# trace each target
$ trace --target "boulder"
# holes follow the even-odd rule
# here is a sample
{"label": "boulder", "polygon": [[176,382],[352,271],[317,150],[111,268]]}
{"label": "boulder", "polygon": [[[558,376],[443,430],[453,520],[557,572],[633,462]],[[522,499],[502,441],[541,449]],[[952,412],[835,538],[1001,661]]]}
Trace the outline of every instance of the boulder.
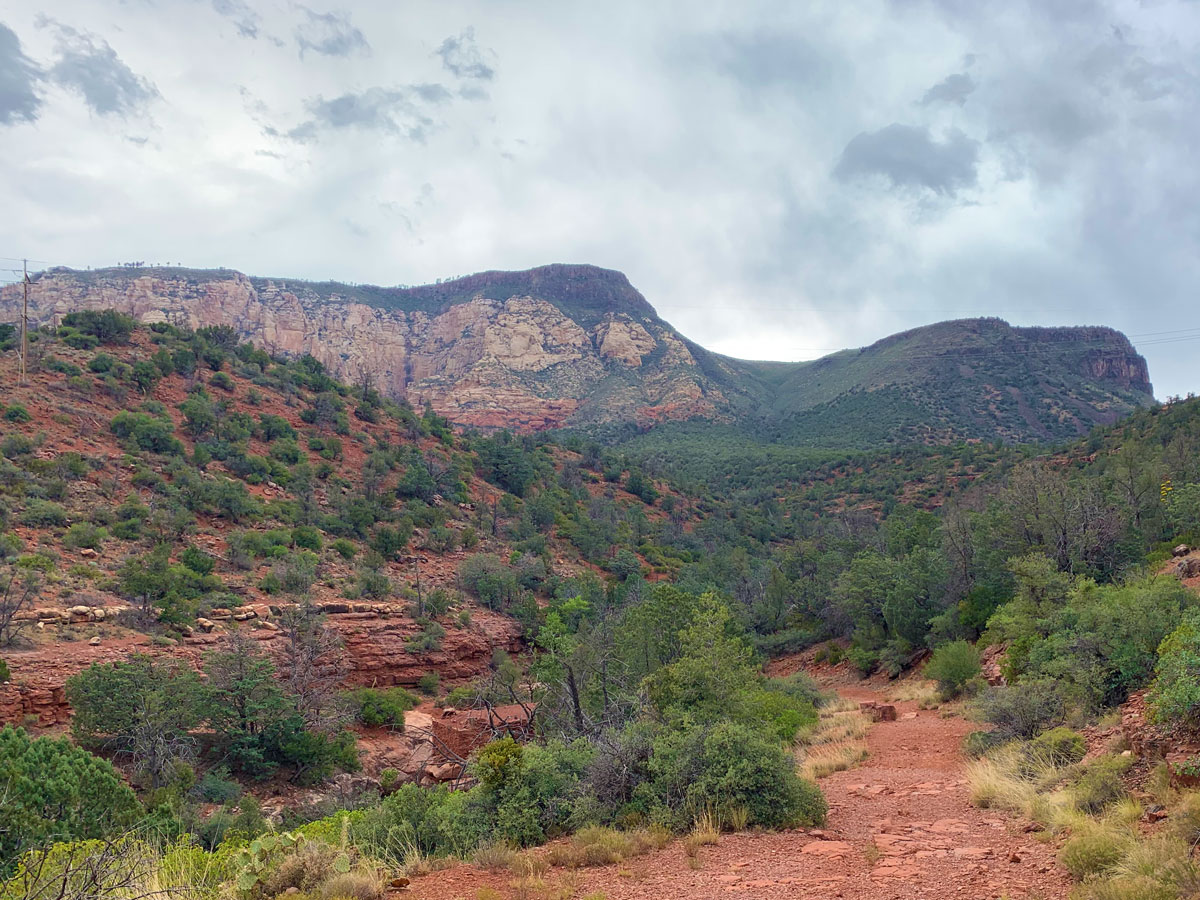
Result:
{"label": "boulder", "polygon": [[897,721],[897,711],[894,705],[886,704],[879,704],[873,706],[870,710],[873,720],[877,722],[892,721]]}
{"label": "boulder", "polygon": [[215,622],[205,617],[199,617],[196,621],[197,628],[206,633],[212,632],[215,627]]}
{"label": "boulder", "polygon": [[1174,547],[1172,551],[1172,556],[1179,557],[1186,556],[1190,551],[1188,544],[1181,544]]}
{"label": "boulder", "polygon": [[1181,560],[1176,566],[1176,571],[1179,577],[1185,579],[1189,578],[1200,577],[1200,557],[1190,557]]}

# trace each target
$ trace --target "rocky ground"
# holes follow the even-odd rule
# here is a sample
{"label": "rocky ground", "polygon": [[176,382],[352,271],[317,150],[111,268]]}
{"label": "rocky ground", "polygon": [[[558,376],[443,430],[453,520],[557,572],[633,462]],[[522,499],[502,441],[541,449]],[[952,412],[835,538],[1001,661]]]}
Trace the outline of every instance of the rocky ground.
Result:
{"label": "rocky ground", "polygon": [[[601,894],[609,900],[643,900],[647,898],[758,898],[817,897],[883,900],[954,898],[1060,898],[1068,895],[1069,879],[1055,864],[1055,846],[1037,841],[1018,818],[974,808],[969,803],[960,747],[972,723],[909,703],[897,703],[898,721],[875,724],[868,735],[870,756],[862,765],[821,780],[831,808],[828,823],[823,829],[723,836],[717,845],[699,849],[699,867],[692,868],[680,842],[620,865],[584,870],[577,875],[575,896]],[[512,897],[511,877],[462,864],[413,881],[412,893],[425,900],[474,899],[484,887]],[[842,695],[859,700],[880,700],[881,694],[873,688],[841,687]],[[553,869],[548,878],[569,878],[571,874]]]}

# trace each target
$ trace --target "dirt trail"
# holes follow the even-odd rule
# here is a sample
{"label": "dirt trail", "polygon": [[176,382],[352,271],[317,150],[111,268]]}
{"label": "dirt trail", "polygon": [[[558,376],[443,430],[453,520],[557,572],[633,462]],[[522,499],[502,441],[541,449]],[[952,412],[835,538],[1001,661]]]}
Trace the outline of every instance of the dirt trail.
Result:
{"label": "dirt trail", "polygon": [[[820,782],[831,806],[827,825],[819,830],[722,836],[717,846],[701,848],[699,869],[691,869],[680,843],[620,865],[580,871],[576,897],[601,891],[608,900],[647,900],[651,898],[863,898],[869,900],[956,898],[1062,898],[1069,892],[1069,880],[1055,863],[1053,846],[1040,843],[1024,831],[1020,819],[970,806],[960,750],[962,741],[973,725],[957,717],[942,719],[938,711],[918,710],[915,703],[896,703],[900,719],[875,725],[868,734],[869,758],[854,769],[829,776]],[[509,877],[458,865],[414,882],[413,891],[417,897],[474,899],[479,888],[490,887],[510,897]],[[869,689],[851,686],[839,692],[850,699],[881,699]]]}

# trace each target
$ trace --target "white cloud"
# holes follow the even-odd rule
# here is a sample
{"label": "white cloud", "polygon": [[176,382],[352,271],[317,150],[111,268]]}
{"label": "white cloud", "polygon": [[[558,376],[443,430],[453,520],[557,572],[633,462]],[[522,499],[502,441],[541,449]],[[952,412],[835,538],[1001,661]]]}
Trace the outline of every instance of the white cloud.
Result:
{"label": "white cloud", "polygon": [[[231,266],[253,273],[411,284],[486,269],[581,261],[624,270],[665,317],[698,342],[737,356],[809,358],[830,347],[864,345],[892,331],[949,317],[998,314],[1021,324],[1108,323],[1136,335],[1190,322],[1200,264],[1200,176],[1191,157],[1200,137],[1200,91],[1195,73],[1200,23],[1190,0],[1016,1],[1001,7],[955,0],[830,0],[808,4],[561,3],[539,0],[515,7],[475,0],[460,3],[290,0],[55,0],[55,19],[78,34],[73,50],[109,62],[92,76],[41,78],[63,59],[55,29],[37,29],[32,9],[0,15],[18,43],[0,44],[0,148],[0,185],[10,199],[0,231],[0,252],[83,266],[137,259]],[[1196,390],[1193,343],[1146,345],[1159,393]],[[153,120],[127,116],[152,102]]]}

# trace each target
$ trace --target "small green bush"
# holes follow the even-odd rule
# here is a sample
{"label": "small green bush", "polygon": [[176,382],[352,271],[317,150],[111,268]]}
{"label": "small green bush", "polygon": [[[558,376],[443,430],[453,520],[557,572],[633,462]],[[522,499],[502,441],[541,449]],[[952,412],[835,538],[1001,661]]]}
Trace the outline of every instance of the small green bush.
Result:
{"label": "small green bush", "polygon": [[202,576],[211,574],[215,566],[215,559],[211,556],[198,548],[193,546],[189,546],[183,550],[180,556],[180,561],[185,567]]}
{"label": "small green bush", "polygon": [[1087,749],[1083,736],[1068,728],[1061,726],[1044,732],[1029,742],[1026,748],[1031,758],[1048,763],[1056,767],[1063,767],[1076,764],[1083,760]]}
{"label": "small green bush", "polygon": [[351,697],[357,709],[356,717],[362,724],[373,727],[385,726],[402,729],[404,724],[404,716],[407,711],[417,705],[417,699],[401,688],[394,687],[382,689],[364,688],[352,692]]}
{"label": "small green bush", "polygon": [[322,548],[322,539],[319,531],[315,526],[302,525],[293,528],[291,535],[293,546],[319,553]]}
{"label": "small green bush", "polygon": [[62,539],[64,546],[74,549],[87,548],[98,550],[102,545],[105,535],[105,530],[90,523],[77,523],[70,526],[65,533]]}
{"label": "small green bush", "polygon": [[1129,844],[1128,838],[1119,832],[1109,828],[1096,827],[1085,829],[1071,837],[1063,846],[1059,854],[1059,861],[1076,880],[1082,880],[1090,876],[1100,875],[1110,871],[1118,865],[1124,856]]}
{"label": "small green bush", "polygon": [[211,385],[227,392],[233,392],[235,385],[233,380],[226,372],[218,371],[210,378],[209,382]]}
{"label": "small green bush", "polygon": [[339,538],[331,544],[332,549],[345,560],[349,560],[354,558],[358,551],[356,545],[347,539]]}
{"label": "small green bush", "polygon": [[101,352],[95,355],[88,363],[88,369],[94,373],[101,374],[109,372],[117,361],[107,353]]}
{"label": "small green bush", "polygon": [[28,501],[25,509],[20,518],[21,523],[27,526],[36,528],[61,527],[67,525],[67,513],[64,507],[57,503],[33,498]]}
{"label": "small green bush", "polygon": [[28,437],[19,433],[15,433],[6,436],[0,443],[0,456],[14,460],[22,456],[26,456],[32,453],[35,446],[33,441]]}
{"label": "small green bush", "polygon": [[864,678],[870,675],[878,665],[879,655],[878,651],[870,650],[856,646],[847,652],[846,657],[859,673]]}
{"label": "small green bush", "polygon": [[1156,720],[1164,723],[1179,722],[1192,723],[1200,719],[1200,610],[1186,613],[1178,627],[1165,638],[1159,646],[1155,680],[1147,698],[1153,709]]}
{"label": "small green bush", "polygon": [[239,784],[230,777],[229,770],[221,765],[206,771],[196,785],[194,791],[205,802],[225,804],[231,803],[241,796],[242,790]]}
{"label": "small green bush", "polygon": [[1004,743],[1004,739],[998,732],[978,730],[970,732],[964,739],[963,748],[965,754],[970,757],[977,758],[987,755],[990,751]]}
{"label": "small green bush", "polygon": [[1017,738],[1030,739],[1042,731],[1063,724],[1066,714],[1066,700],[1061,687],[1052,679],[1035,679],[1017,684],[992,687],[983,692],[976,700],[976,705],[983,718],[994,725],[1005,739]]}
{"label": "small green bush", "polygon": [[1075,805],[1081,811],[1093,814],[1101,812],[1110,804],[1126,795],[1122,777],[1132,764],[1132,758],[1110,756],[1096,759],[1086,767],[1076,780],[1071,790]]}
{"label": "small green bush", "polygon": [[29,422],[32,417],[25,406],[18,404],[12,404],[3,412],[3,418],[7,421],[15,423],[22,423]]}
{"label": "small green bush", "polygon": [[935,650],[925,669],[926,676],[937,682],[942,697],[947,700],[959,696],[969,682],[980,674],[981,668],[979,651],[967,641],[959,640],[942,645]]}

